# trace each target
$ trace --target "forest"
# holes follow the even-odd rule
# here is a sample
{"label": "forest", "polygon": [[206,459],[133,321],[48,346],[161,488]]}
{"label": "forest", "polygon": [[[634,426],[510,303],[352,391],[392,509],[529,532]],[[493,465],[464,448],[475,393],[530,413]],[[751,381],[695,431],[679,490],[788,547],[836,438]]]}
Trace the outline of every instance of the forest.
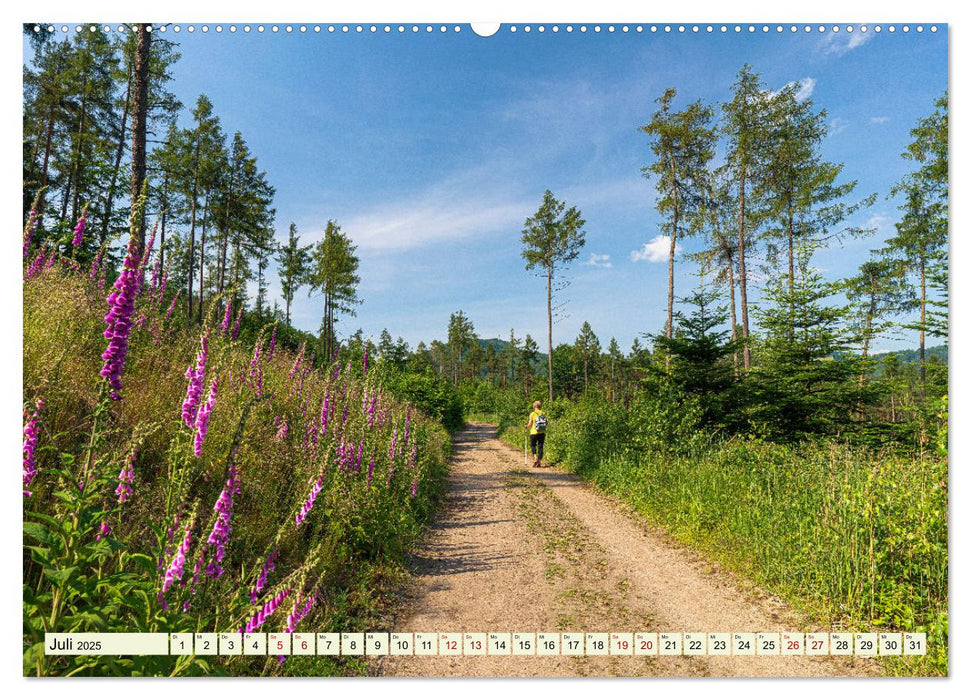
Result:
{"label": "forest", "polygon": [[[470,420],[495,422],[503,439],[521,448],[529,404],[540,399],[550,418],[548,453],[553,462],[622,500],[682,541],[764,586],[824,625],[927,632],[931,653],[926,659],[887,662],[890,674],[946,674],[948,621],[948,95],[927,106],[900,152],[909,172],[889,192],[866,192],[821,153],[829,128],[825,109],[798,97],[799,83],[772,92],[754,66],[741,65],[726,103],[706,104],[669,87],[644,111],[642,172],[670,246],[667,289],[652,301],[667,314],[662,328],[640,328],[630,349],[600,337],[586,319],[574,341],[553,345],[554,325],[570,310],[561,290],[588,237],[581,202],[565,202],[547,190],[519,231],[522,272],[543,288],[547,308],[531,332],[483,339],[463,309],[442,320],[443,336],[408,345],[404,326],[373,337],[347,330],[360,309],[360,259],[353,232],[322,212],[320,231],[301,231],[277,218],[274,187],[244,137],[204,93],[185,105],[173,93],[172,70],[180,58],[178,44],[139,25],[124,33],[82,31],[60,40],[25,26],[33,53],[23,72],[24,673],[29,675],[180,674],[325,675],[363,673],[363,661],[328,659],[46,659],[40,651],[44,631],[169,631],[283,628],[287,630],[380,624],[405,573],[405,556],[435,512],[447,475],[451,436]],[[830,279],[813,264],[820,251],[869,236],[873,251],[848,278]],[[877,200],[899,203],[893,235],[883,241],[854,223]],[[297,294],[315,294],[321,326],[313,333],[290,323]],[[913,350],[877,353],[883,340],[913,339]],[[676,270],[690,269],[698,284],[676,289]],[[698,253],[676,254],[685,238],[700,244]],[[282,294],[269,298],[273,274]]]}

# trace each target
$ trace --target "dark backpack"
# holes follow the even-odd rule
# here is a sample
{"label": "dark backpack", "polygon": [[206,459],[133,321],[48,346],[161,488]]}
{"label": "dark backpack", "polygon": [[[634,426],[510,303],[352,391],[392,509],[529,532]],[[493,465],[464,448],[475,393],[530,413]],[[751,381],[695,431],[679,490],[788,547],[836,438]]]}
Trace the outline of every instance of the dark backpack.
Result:
{"label": "dark backpack", "polygon": [[534,428],[539,432],[545,432],[548,422],[547,415],[541,414],[536,416],[534,420]]}

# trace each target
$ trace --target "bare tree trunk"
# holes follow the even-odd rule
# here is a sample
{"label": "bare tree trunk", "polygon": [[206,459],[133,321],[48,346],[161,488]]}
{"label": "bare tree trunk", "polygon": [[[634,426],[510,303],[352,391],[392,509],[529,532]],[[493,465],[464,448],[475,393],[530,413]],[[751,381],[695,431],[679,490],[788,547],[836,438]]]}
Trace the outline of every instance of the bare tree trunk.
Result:
{"label": "bare tree trunk", "polygon": [[[677,185],[677,174],[675,160],[672,155],[670,162],[673,183],[672,188],[673,215],[669,254],[668,304],[667,313],[666,336],[669,340],[673,337],[674,278],[674,262],[678,230],[679,208]],[[670,371],[671,356],[670,351],[666,349],[666,370]]]}
{"label": "bare tree trunk", "polygon": [[84,129],[86,121],[87,93],[88,78],[85,76],[82,86],[82,97],[80,107],[80,115],[78,124],[77,141],[72,168],[71,180],[75,183],[73,197],[71,197],[72,205],[72,213],[70,221],[75,222],[79,215],[80,182],[82,155],[84,136]]}
{"label": "bare tree trunk", "polygon": [[924,249],[922,245],[920,253],[921,300],[920,307],[921,311],[920,330],[920,371],[921,399],[923,403],[926,398],[926,360],[925,337],[926,309],[926,257]]}
{"label": "bare tree trunk", "polygon": [[207,189],[203,213],[203,217],[200,241],[199,288],[198,289],[199,296],[198,315],[199,323],[203,323],[204,295],[205,254],[205,247],[207,227],[209,200],[210,194]]}
{"label": "bare tree trunk", "polygon": [[553,367],[552,354],[553,350],[552,341],[552,316],[551,295],[552,289],[551,284],[553,267],[551,263],[547,268],[547,291],[548,313],[548,374],[549,402],[552,403],[553,399]]}
{"label": "bare tree trunk", "polygon": [[200,150],[200,136],[197,130],[196,137],[193,178],[191,210],[190,217],[190,235],[188,255],[188,285],[187,316],[190,320],[193,315],[193,290],[194,270],[195,248],[195,234],[196,216],[198,192],[198,181]]}
{"label": "bare tree trunk", "polygon": [[749,326],[747,296],[747,278],[745,260],[745,171],[743,167],[739,188],[739,208],[738,231],[739,255],[739,281],[742,324],[743,354],[743,364],[745,371],[751,368],[751,353],[749,343]]}
{"label": "bare tree trunk", "polygon": [[164,175],[162,195],[161,228],[161,235],[159,247],[159,271],[164,270],[164,252],[165,236],[168,201],[168,195],[169,173],[166,171]]}
{"label": "bare tree trunk", "polygon": [[132,69],[130,66],[128,80],[120,125],[120,132],[113,165],[112,173],[107,193],[105,208],[103,215],[100,243],[104,244],[108,237],[116,187],[117,178],[123,153],[131,100],[132,85],[133,81]]}
{"label": "bare tree trunk", "polygon": [[45,138],[45,146],[40,187],[40,196],[37,209],[37,218],[38,226],[42,225],[46,191],[48,183],[50,154],[52,149],[52,142],[54,127],[54,108],[52,104],[49,113],[48,121]]}
{"label": "bare tree trunk", "polygon": [[[134,96],[132,108],[132,129],[133,135],[132,156],[131,198],[133,210],[142,191],[146,173],[146,122],[148,109],[149,61],[152,34],[148,30],[149,24],[141,23],[136,27],[137,41],[134,62]],[[138,220],[132,222],[132,234],[137,235],[140,249],[144,249],[145,224],[144,211]]]}

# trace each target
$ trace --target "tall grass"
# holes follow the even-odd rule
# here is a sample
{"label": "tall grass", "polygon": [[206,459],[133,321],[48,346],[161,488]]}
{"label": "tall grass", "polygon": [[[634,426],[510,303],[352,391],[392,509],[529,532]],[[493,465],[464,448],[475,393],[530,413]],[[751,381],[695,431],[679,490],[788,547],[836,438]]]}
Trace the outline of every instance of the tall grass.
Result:
{"label": "tall grass", "polygon": [[[891,666],[892,673],[946,673],[948,620],[947,461],[942,454],[909,454],[852,447],[828,440],[783,446],[750,438],[713,439],[693,431],[691,418],[697,407],[673,397],[642,397],[627,410],[591,396],[564,410],[558,420],[551,420],[547,441],[548,455],[620,499],[671,534],[788,599],[817,623],[835,628],[923,631],[928,634],[930,655]],[[522,445],[522,430],[510,427],[503,435],[512,445]]]}
{"label": "tall grass", "polygon": [[[45,657],[41,651],[44,631],[233,631],[255,625],[261,631],[344,629],[380,624],[384,614],[380,592],[399,577],[404,554],[419,535],[441,491],[451,443],[442,425],[390,394],[380,373],[341,361],[315,370],[307,356],[270,347],[271,324],[260,330],[260,353],[209,322],[205,330],[163,321],[169,298],[159,303],[147,288],[139,298],[124,371],[120,401],[108,400],[100,374],[106,304],[104,290],[84,276],[57,263],[24,283],[24,407],[42,398],[36,456],[37,473],[24,500],[24,673],[29,675],[314,674],[351,672],[327,659],[196,657]],[[205,385],[218,376],[219,390],[199,457],[193,450],[194,434],[180,414],[187,387],[186,368],[195,363],[202,333],[208,333],[209,349]],[[122,504],[116,494],[127,461],[135,469],[131,497]]]}

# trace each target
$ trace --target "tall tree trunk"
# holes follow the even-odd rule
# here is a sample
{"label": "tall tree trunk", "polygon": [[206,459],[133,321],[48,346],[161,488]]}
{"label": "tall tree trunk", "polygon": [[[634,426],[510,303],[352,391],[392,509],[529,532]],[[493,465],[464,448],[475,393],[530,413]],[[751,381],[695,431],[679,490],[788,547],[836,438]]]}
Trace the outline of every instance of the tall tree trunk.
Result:
{"label": "tall tree trunk", "polygon": [[742,321],[743,357],[743,366],[745,370],[749,370],[751,365],[751,353],[749,343],[749,326],[747,296],[747,279],[745,259],[745,166],[742,167],[739,189],[739,211],[738,228],[739,260],[739,285]]}
{"label": "tall tree trunk", "polygon": [[108,237],[118,175],[123,154],[130,106],[133,81],[132,67],[130,66],[120,125],[120,132],[117,147],[115,153],[114,163],[107,193],[101,228],[100,243],[104,244]]}
{"label": "tall tree trunk", "polygon": [[200,154],[200,135],[197,129],[196,138],[194,160],[192,193],[192,197],[190,215],[190,235],[188,255],[188,285],[187,316],[190,320],[193,316],[193,292],[195,249],[195,235],[196,217],[198,193],[198,181]]}
{"label": "tall tree trunk", "polygon": [[38,228],[42,223],[45,204],[46,188],[48,184],[50,155],[52,148],[52,143],[54,128],[54,105],[52,104],[49,112],[45,138],[45,144],[40,185],[41,191],[38,203],[37,212],[37,216]]}
{"label": "tall tree trunk", "polygon": [[547,266],[547,285],[548,319],[548,374],[549,402],[552,403],[553,399],[553,365],[552,354],[553,350],[552,343],[552,314],[551,295],[552,289],[551,284],[553,268],[551,264]]}
{"label": "tall tree trunk", "polygon": [[72,212],[70,221],[75,222],[79,215],[80,182],[81,178],[81,167],[84,138],[84,129],[86,121],[87,98],[88,96],[87,90],[88,80],[87,74],[82,84],[82,95],[74,160],[72,164],[72,171],[71,180],[75,182],[73,198],[71,196],[72,206]]}
{"label": "tall tree trunk", "polygon": [[[674,262],[677,241],[679,213],[679,203],[677,185],[677,173],[675,160],[673,156],[669,159],[672,177],[672,189],[673,215],[669,254],[668,304],[667,311],[666,336],[670,340],[673,336],[674,277]],[[666,370],[670,371],[671,356],[670,351],[666,349]]]}
{"label": "tall tree trunk", "polygon": [[203,323],[204,295],[205,253],[205,248],[207,228],[210,192],[207,188],[205,199],[201,232],[200,237],[200,244],[199,283],[198,292],[199,296],[198,313],[199,324]]}
{"label": "tall tree trunk", "polygon": [[920,354],[920,371],[921,401],[924,402],[926,398],[926,361],[925,338],[926,308],[926,252],[924,246],[920,247],[920,265],[921,291],[920,314],[920,342],[919,346]]}
{"label": "tall tree trunk", "polygon": [[788,270],[789,312],[789,330],[790,342],[794,337],[795,316],[794,301],[794,228],[792,206],[791,200],[788,203],[788,219],[787,223],[788,245]]}
{"label": "tall tree trunk", "polygon": [[737,344],[738,338],[738,326],[736,310],[735,275],[735,264],[729,248],[728,253],[728,263],[729,281],[731,322],[732,326],[731,338],[734,346],[733,355],[733,373],[736,380],[739,375],[739,361]]}
{"label": "tall tree trunk", "polygon": [[164,272],[164,249],[168,202],[169,173],[166,171],[164,175],[161,206],[162,206],[161,217],[161,234],[159,248],[159,270]]}
{"label": "tall tree trunk", "polygon": [[[147,29],[149,25],[145,23],[139,23],[136,30],[137,38],[133,70],[134,92],[132,110],[132,161],[131,198],[133,210],[142,191],[146,173],[146,124],[148,109],[149,65],[151,41],[152,35]],[[132,234],[137,236],[140,250],[144,249],[145,221],[144,211],[137,221],[132,222],[133,229]]]}

